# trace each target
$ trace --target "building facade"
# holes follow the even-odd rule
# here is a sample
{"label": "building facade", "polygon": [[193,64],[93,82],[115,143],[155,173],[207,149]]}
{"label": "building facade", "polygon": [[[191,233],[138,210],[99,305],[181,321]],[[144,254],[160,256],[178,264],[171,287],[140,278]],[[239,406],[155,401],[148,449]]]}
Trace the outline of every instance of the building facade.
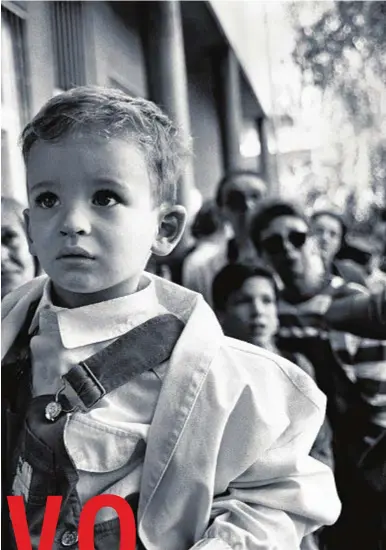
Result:
{"label": "building facade", "polygon": [[180,126],[193,136],[194,157],[182,182],[180,200],[192,211],[196,208],[193,189],[198,189],[204,199],[213,196],[216,184],[226,169],[247,168],[270,174],[265,128],[269,106],[269,91],[266,55],[264,51],[264,17],[256,11],[256,2],[156,1],[113,1],[14,1],[2,1],[2,194],[26,201],[24,166],[18,145],[18,137],[23,126],[53,94],[77,85],[94,84],[119,88],[132,95],[146,97],[160,104]]}

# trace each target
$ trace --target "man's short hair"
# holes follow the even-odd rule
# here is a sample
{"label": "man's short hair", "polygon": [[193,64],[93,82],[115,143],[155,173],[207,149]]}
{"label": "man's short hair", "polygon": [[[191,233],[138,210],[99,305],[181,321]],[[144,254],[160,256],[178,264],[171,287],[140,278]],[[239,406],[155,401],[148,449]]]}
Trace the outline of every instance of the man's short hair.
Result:
{"label": "man's short hair", "polygon": [[267,183],[263,176],[259,172],[251,170],[245,170],[239,169],[241,170],[235,170],[227,172],[220,180],[217,186],[216,198],[215,198],[217,206],[220,207],[224,206],[224,202],[223,191],[226,185],[231,181],[240,177],[246,176],[253,177],[262,181],[266,186]]}
{"label": "man's short hair", "polygon": [[143,98],[133,98],[119,90],[94,86],[83,86],[74,88],[51,98],[25,127],[21,135],[22,151],[26,162],[32,146],[36,141],[58,141],[67,134],[81,130],[93,131],[98,135],[107,138],[122,138],[131,139],[140,146],[145,155],[153,185],[153,197],[157,203],[175,203],[177,196],[177,184],[183,170],[185,162],[190,154],[190,144],[184,139],[180,131],[156,104]]}
{"label": "man's short hair", "polygon": [[275,292],[276,297],[278,292],[274,274],[268,267],[260,263],[256,263],[255,265],[233,264],[229,264],[222,269],[215,277],[212,284],[212,292],[213,304],[215,311],[221,312],[226,310],[228,300],[231,294],[239,290],[243,285],[245,281],[253,277],[261,277],[270,281]]}
{"label": "man's short hair", "polygon": [[301,206],[293,202],[280,199],[268,199],[261,202],[251,221],[250,232],[251,240],[258,251],[261,251],[261,241],[260,243],[261,234],[270,224],[275,219],[284,216],[289,216],[302,219],[309,227],[308,220]]}
{"label": "man's short hair", "polygon": [[213,200],[207,200],[201,207],[195,216],[191,226],[191,234],[196,239],[212,235],[218,231],[223,227],[223,223],[217,207]]}

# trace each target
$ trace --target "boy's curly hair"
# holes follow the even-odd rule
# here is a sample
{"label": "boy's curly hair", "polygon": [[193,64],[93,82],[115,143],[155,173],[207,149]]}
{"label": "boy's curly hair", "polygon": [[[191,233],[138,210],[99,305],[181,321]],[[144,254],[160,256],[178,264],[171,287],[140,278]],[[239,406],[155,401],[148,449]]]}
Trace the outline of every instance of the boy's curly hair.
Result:
{"label": "boy's curly hair", "polygon": [[97,135],[112,138],[122,137],[134,140],[143,150],[153,181],[153,195],[157,204],[166,203],[175,204],[177,196],[177,185],[186,161],[190,154],[190,140],[185,140],[181,132],[156,104],[143,98],[133,98],[119,90],[95,86],[83,86],[74,88],[51,98],[25,127],[21,135],[23,158],[27,161],[32,145],[38,141],[57,141],[66,134],[84,129]]}

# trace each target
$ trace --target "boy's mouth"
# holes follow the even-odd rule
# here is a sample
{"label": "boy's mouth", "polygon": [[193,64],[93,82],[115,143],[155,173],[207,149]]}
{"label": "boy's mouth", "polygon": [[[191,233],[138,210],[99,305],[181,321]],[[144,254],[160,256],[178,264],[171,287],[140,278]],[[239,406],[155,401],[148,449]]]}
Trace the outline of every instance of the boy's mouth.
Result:
{"label": "boy's mouth", "polygon": [[70,258],[81,258],[94,259],[94,256],[91,254],[86,250],[82,248],[77,246],[72,246],[74,247],[64,247],[60,252],[57,257],[57,259]]}

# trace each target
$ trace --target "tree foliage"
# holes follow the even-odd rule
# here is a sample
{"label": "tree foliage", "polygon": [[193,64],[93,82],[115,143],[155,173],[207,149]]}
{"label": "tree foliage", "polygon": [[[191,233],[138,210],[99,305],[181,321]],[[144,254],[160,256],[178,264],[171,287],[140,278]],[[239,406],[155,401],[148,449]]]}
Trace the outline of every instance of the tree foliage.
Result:
{"label": "tree foliage", "polygon": [[[301,13],[305,3],[293,3],[291,9],[295,30],[295,45],[292,54],[294,60],[301,70],[305,85],[314,85],[323,91],[330,102],[332,95],[339,100],[344,109],[348,123],[352,126],[354,138],[358,137],[358,143],[364,136],[368,143],[369,173],[369,181],[375,196],[385,197],[386,159],[386,146],[384,138],[386,134],[386,99],[385,86],[386,62],[386,3],[379,1],[339,1],[326,4],[319,2],[313,2],[317,13],[311,23],[301,24]],[[341,118],[335,130],[339,135]],[[343,141],[343,155],[345,150]]]}
{"label": "tree foliage", "polygon": [[300,67],[306,79],[323,89],[333,87],[340,93],[349,112],[360,126],[369,126],[374,123],[374,118],[377,114],[374,110],[374,98],[371,97],[373,92],[371,84],[366,77],[371,77],[371,81],[384,85],[384,76],[386,72],[386,3],[378,1],[361,2],[357,1],[338,1],[316,21],[312,25],[305,27],[297,25],[297,38],[293,56],[295,61]]}

